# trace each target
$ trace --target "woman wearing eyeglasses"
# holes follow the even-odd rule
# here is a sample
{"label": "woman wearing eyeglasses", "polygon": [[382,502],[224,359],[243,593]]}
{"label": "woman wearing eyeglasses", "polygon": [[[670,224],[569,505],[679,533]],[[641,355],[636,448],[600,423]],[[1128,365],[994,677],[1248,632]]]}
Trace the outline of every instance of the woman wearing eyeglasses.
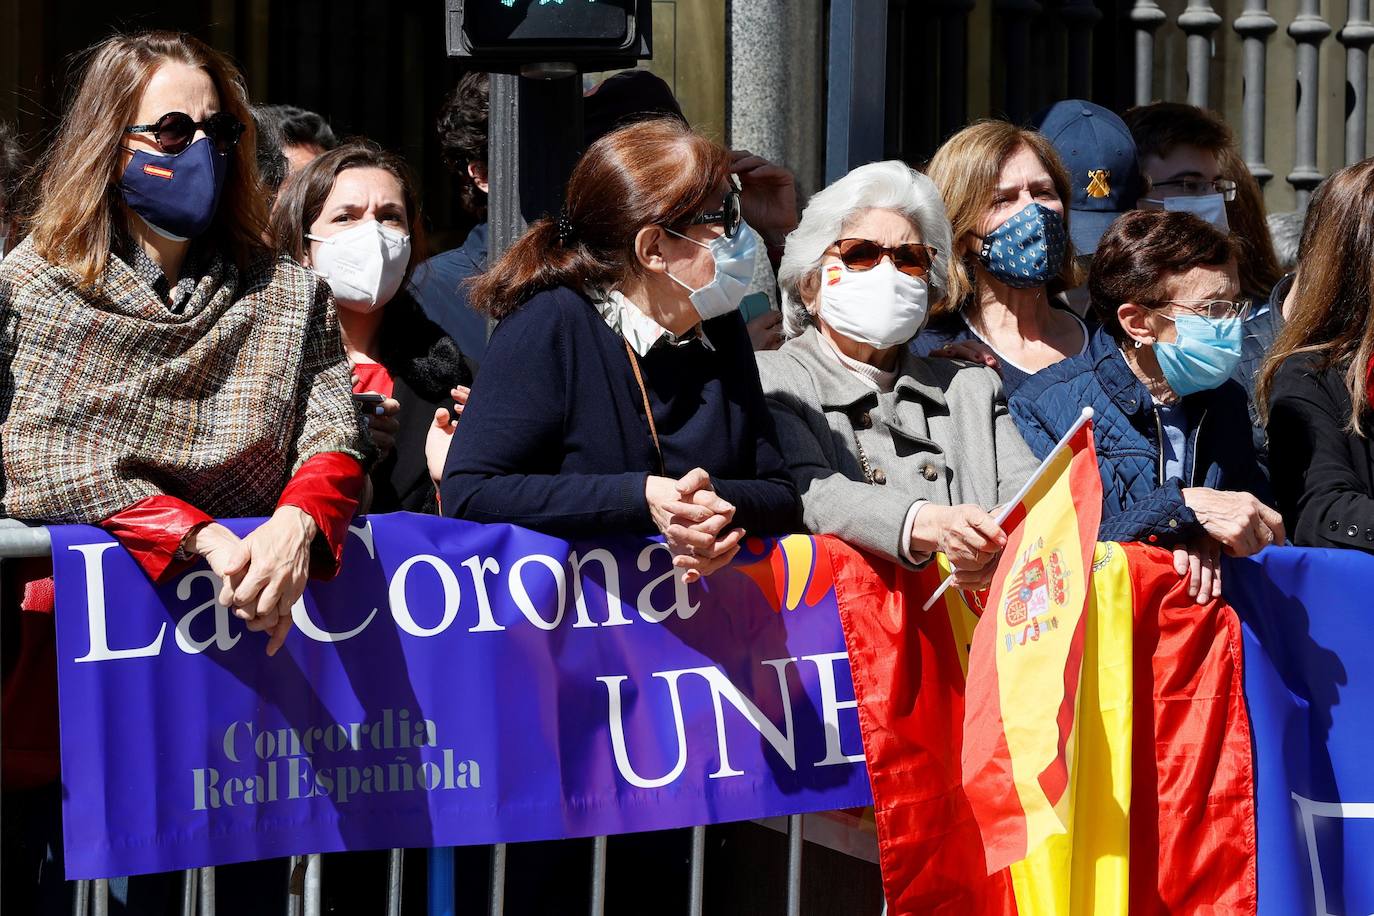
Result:
{"label": "woman wearing eyeglasses", "polygon": [[1072,198],[1069,179],[1052,144],[1042,134],[1000,121],[982,121],[957,132],[937,150],[927,171],[943,197],[953,232],[948,299],[932,308],[931,322],[913,344],[916,354],[971,359],[999,369],[1008,395],[1034,373],[1085,351],[1094,320],[1084,320],[1059,301],[1057,294],[1079,284],[1066,210]]}
{"label": "woman wearing eyeglasses", "polygon": [[1228,236],[1190,213],[1135,210],[1116,219],[1099,242],[1088,283],[1093,308],[1102,325],[1085,353],[1038,373],[1010,397],[1010,410],[1031,449],[1043,459],[1077,419],[1083,405],[1094,408],[1095,442],[1104,500],[1098,540],[1143,542],[1173,549],[1176,570],[1189,578],[1189,594],[1204,603],[1220,593],[1219,555],[1246,556],[1285,540],[1282,518],[1266,504],[1269,489],[1252,442],[1244,389],[1230,378],[1242,355],[1242,323],[1250,303],[1240,298],[1234,247]]}
{"label": "woman wearing eyeglasses", "polygon": [[540,220],[473,284],[470,301],[498,322],[448,454],[441,485],[442,509],[449,516],[484,522],[510,522],[565,537],[590,537],[615,532],[664,533],[689,581],[729,563],[745,533],[781,533],[797,529],[796,494],[779,453],[771,418],[764,403],[748,334],[738,308],[763,245],[741,217],[728,152],[674,120],[661,119],[620,128],[592,144],[573,171],[560,218]]}
{"label": "woman wearing eyeglasses", "polygon": [[760,370],[789,470],[800,493],[806,526],[813,532],[833,534],[877,554],[908,564],[922,565],[937,549],[949,555],[961,586],[980,586],[991,573],[1006,537],[987,510],[1011,498],[1037,465],[1007,412],[998,374],[988,367],[915,356],[908,346],[931,310],[948,296],[951,231],[935,184],[898,161],[861,166],[811,198],[797,229],[788,236],[779,274],[784,300],[785,345],[777,352],[758,354]]}
{"label": "woman wearing eyeglasses", "polygon": [[[0,441],[5,469],[0,514],[26,519],[101,525],[116,536],[155,581],[164,581],[199,555],[224,582],[218,597],[255,630],[270,630],[269,655],[281,646],[308,576],[335,573],[348,526],[364,484],[365,433],[350,398],[350,379],[328,286],[309,271],[272,253],[264,243],[267,222],[254,159],[254,137],[241,76],[228,59],[194,38],[174,32],[114,36],[95,48],[44,167],[30,236],[0,267],[0,366]],[[259,528],[240,540],[215,518],[270,516]]]}

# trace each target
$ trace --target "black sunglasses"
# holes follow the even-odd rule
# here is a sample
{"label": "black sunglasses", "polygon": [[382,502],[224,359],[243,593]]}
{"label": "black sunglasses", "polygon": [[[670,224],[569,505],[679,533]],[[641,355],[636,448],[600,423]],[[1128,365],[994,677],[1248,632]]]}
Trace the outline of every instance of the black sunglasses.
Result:
{"label": "black sunglasses", "polygon": [[152,124],[134,125],[127,127],[126,132],[151,134],[162,152],[171,155],[177,154],[189,147],[197,131],[202,130],[220,153],[226,153],[237,144],[245,130],[245,125],[228,112],[217,112],[201,122],[196,122],[184,112],[174,111],[165,114]]}
{"label": "black sunglasses", "polygon": [[704,212],[687,221],[687,225],[693,225],[723,223],[724,237],[733,239],[738,231],[742,221],[742,215],[740,197],[740,191],[732,189],[725,194],[722,204],[722,209],[718,211]]}

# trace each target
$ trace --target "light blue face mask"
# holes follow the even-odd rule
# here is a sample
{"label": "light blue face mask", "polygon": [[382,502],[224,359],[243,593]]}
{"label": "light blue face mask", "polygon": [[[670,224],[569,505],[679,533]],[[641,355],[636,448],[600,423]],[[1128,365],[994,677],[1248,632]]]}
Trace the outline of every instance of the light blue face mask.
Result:
{"label": "light blue face mask", "polygon": [[1166,381],[1180,397],[1216,388],[1229,378],[1238,366],[1242,356],[1243,324],[1240,317],[1213,319],[1193,314],[1176,316],[1162,315],[1175,323],[1178,338],[1172,344],[1158,341],[1152,346]]}
{"label": "light blue face mask", "polygon": [[759,239],[755,231],[742,221],[733,238],[719,236],[706,244],[669,228],[665,230],[711,252],[715,265],[715,274],[712,281],[699,289],[694,289],[669,273],[668,277],[689,292],[691,302],[702,319],[708,320],[728,314],[738,309],[753,277],[759,248]]}

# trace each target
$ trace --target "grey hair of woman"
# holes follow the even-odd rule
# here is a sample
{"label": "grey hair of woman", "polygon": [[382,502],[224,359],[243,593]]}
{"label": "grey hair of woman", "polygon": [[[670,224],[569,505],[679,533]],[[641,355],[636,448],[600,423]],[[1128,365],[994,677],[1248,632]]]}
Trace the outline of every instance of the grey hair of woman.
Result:
{"label": "grey hair of woman", "polygon": [[922,243],[937,250],[927,281],[931,305],[946,296],[952,233],[941,196],[931,179],[899,161],[891,160],[859,166],[810,198],[797,228],[788,235],[777,279],[783,295],[783,329],[785,338],[799,337],[813,321],[802,296],[803,287],[816,294],[820,286],[819,270],[827,250],[868,210],[890,210],[907,218],[920,233]]}

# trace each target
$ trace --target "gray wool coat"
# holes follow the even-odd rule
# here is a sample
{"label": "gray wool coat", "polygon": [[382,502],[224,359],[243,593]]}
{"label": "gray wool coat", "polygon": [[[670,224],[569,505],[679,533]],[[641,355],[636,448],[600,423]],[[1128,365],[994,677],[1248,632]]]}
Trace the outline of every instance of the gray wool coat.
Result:
{"label": "gray wool coat", "polygon": [[[805,524],[812,533],[836,535],[854,545],[902,563],[906,515],[915,502],[925,501],[939,505],[976,504],[988,510],[1012,498],[1038,465],[1008,413],[999,375],[989,368],[955,360],[918,357],[903,346],[894,391],[881,394],[840,363],[812,327],[777,351],[757,354],[765,396],[773,414],[784,459],[801,497]],[[860,458],[860,445],[870,472],[866,474]]]}

